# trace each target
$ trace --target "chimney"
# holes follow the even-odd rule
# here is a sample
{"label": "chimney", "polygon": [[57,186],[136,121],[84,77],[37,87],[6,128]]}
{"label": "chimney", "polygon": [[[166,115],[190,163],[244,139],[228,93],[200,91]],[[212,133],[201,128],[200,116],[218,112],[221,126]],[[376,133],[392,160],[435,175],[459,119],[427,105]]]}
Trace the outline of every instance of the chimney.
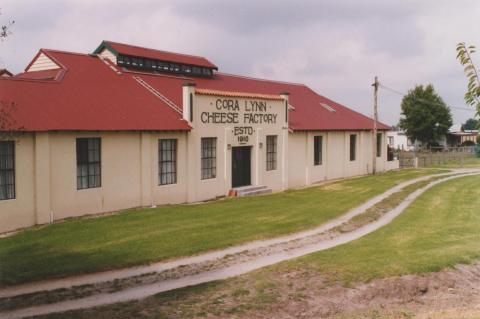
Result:
{"label": "chimney", "polygon": [[196,84],[194,83],[188,82],[190,83],[184,83],[183,86],[183,119],[191,123],[193,122],[193,113],[194,113],[193,109],[194,105],[193,105],[195,89]]}
{"label": "chimney", "polygon": [[288,116],[289,109],[289,95],[291,95],[287,92],[283,92],[279,95],[284,99],[285,107],[285,123],[289,124],[288,123],[289,114]]}

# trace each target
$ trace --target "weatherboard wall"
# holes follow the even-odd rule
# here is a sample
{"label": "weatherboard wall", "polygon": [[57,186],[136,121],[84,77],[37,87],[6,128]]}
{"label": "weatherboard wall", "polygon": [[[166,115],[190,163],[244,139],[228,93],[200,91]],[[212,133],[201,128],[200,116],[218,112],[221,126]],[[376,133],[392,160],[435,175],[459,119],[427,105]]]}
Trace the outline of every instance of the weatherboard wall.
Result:
{"label": "weatherboard wall", "polygon": [[[0,233],[72,217],[116,211],[130,208],[200,201],[226,195],[231,187],[231,150],[228,145],[234,146],[234,135],[229,136],[229,129],[206,127],[204,132],[200,130],[197,134],[187,133],[119,132],[65,132],[25,133],[15,137],[15,163],[16,199],[0,201]],[[266,185],[276,191],[288,188],[301,187],[326,180],[366,174],[371,172],[371,131],[355,132],[359,135],[357,163],[348,163],[348,137],[352,132],[287,132],[282,126],[266,129],[258,128],[252,139],[252,185]],[[101,137],[101,153],[102,187],[78,190],[76,183],[76,137]],[[177,138],[177,183],[169,185],[159,185],[158,174],[158,141],[163,138]],[[200,140],[202,136],[214,136],[218,137],[217,160],[217,177],[209,180],[200,180]],[[266,135],[278,133],[277,170],[266,171]],[[316,134],[324,136],[322,165],[313,166],[313,138]],[[382,152],[382,157],[377,158],[377,171],[398,168],[398,162],[386,162],[386,152]],[[282,172],[282,165],[289,169]]]}

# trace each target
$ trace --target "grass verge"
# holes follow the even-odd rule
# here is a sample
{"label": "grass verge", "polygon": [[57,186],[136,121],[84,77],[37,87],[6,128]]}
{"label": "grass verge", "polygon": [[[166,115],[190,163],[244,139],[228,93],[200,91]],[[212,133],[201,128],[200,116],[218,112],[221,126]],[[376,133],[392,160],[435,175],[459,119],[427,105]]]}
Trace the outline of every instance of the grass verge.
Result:
{"label": "grass verge", "polygon": [[[419,197],[416,201],[391,223],[377,231],[353,242],[324,251],[273,266],[232,279],[195,286],[164,293],[136,302],[130,302],[80,311],[68,312],[69,318],[130,318],[166,318],[199,317],[220,318],[229,317],[256,318],[279,315],[289,307],[300,304],[325,287],[339,282],[345,285],[398,275],[427,272],[433,272],[462,263],[468,263],[480,259],[480,187],[480,176],[470,176],[456,179],[435,186]],[[46,318],[62,318],[65,314],[47,316]],[[292,300],[298,302],[292,305]]]}
{"label": "grass verge", "polygon": [[428,166],[428,167],[433,168],[473,168],[480,167],[480,158],[476,157],[469,157],[461,160],[452,160],[448,161],[445,163],[441,164],[437,164]]}
{"label": "grass verge", "polygon": [[[107,293],[124,290],[129,288],[161,281],[172,277],[176,272],[180,277],[187,276],[192,272],[195,273],[212,269],[222,264],[221,260],[202,266],[193,267],[189,272],[186,268],[169,271],[163,273],[153,273],[102,283],[77,286],[67,289],[58,289],[45,292],[44,291],[7,298],[0,298],[0,312],[10,310],[38,305],[53,303],[87,297],[96,294]],[[327,232],[334,236],[338,236],[340,233],[352,231],[376,220],[389,211],[400,204],[406,197],[415,191],[438,179],[445,178],[445,176],[433,176],[426,180],[417,182],[407,186],[397,192],[392,194],[367,210],[363,213],[354,217],[341,225]],[[239,296],[248,291],[241,288],[232,293],[235,296]],[[234,255],[230,255],[232,259],[235,259]]]}
{"label": "grass verge", "polygon": [[131,210],[115,215],[98,218],[84,218],[25,231],[11,237],[0,239],[0,285],[9,285],[49,278],[125,267],[194,254],[214,249],[218,249],[254,240],[277,236],[317,226],[344,213],[355,206],[403,181],[424,175],[445,172],[440,170],[404,170],[340,181],[321,186],[257,197],[229,199],[197,205],[174,205],[148,209]]}

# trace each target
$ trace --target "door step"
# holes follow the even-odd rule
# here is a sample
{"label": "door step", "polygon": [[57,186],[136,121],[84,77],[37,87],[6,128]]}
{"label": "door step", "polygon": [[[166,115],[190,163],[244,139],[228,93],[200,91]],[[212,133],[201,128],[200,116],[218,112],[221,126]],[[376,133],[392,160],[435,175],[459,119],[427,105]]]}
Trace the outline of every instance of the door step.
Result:
{"label": "door step", "polygon": [[258,195],[270,193],[273,191],[270,189],[266,187],[268,186],[243,186],[245,187],[234,188],[228,193],[232,194],[233,192],[233,196],[241,197]]}

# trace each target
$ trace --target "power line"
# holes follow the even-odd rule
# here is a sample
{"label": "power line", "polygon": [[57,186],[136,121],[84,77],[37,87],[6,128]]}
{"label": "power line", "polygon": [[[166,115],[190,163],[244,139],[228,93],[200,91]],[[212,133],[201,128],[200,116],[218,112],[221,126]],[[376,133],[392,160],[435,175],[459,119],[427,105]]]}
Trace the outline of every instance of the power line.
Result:
{"label": "power line", "polygon": [[[408,94],[397,90],[393,89],[384,85],[380,83],[379,86],[380,87],[386,90],[401,96],[403,97],[404,96]],[[449,108],[467,111],[470,111],[475,112],[476,110],[474,109],[462,107],[458,107],[449,105],[447,105]],[[417,98],[417,100],[427,104],[436,105],[442,105],[442,104],[429,101],[421,98]]]}

